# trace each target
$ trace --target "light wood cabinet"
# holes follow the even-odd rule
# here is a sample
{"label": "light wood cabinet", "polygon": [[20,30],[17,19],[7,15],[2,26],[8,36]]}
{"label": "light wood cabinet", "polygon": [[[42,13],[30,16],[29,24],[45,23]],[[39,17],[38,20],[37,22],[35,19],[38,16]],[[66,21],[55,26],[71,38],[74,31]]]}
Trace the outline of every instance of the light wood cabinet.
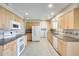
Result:
{"label": "light wood cabinet", "polygon": [[27,39],[28,41],[32,41],[32,33],[27,33]]}
{"label": "light wood cabinet", "polygon": [[74,13],[74,17],[75,21],[74,19],[74,25],[75,29],[79,29],[79,8],[75,8],[77,9],[73,9],[75,10]]}
{"label": "light wood cabinet", "polygon": [[49,30],[47,37],[48,35],[48,40],[53,46],[53,35]]}
{"label": "light wood cabinet", "polygon": [[13,13],[6,9],[0,6],[0,29],[9,29],[10,25],[10,21],[14,21],[13,20],[22,24],[23,26],[24,24],[23,19]]}
{"label": "light wood cabinet", "polygon": [[72,10],[61,16],[60,16],[59,20],[60,18],[59,24],[61,29],[79,29],[79,8],[76,8]]}
{"label": "light wood cabinet", "polygon": [[60,18],[59,16],[59,21],[60,19],[59,24],[59,28],[63,29],[64,24],[63,17],[62,15]]}
{"label": "light wood cabinet", "polygon": [[[77,46],[79,46],[79,42],[70,42],[59,39],[58,42],[58,52],[59,52],[61,56],[79,56],[79,52],[77,51],[79,51],[79,47]],[[63,37],[63,39],[64,39],[64,38]]]}
{"label": "light wood cabinet", "polygon": [[25,35],[25,43],[27,47],[27,35]]}
{"label": "light wood cabinet", "polygon": [[33,22],[26,22],[26,29],[32,29],[32,25],[33,27],[32,23]]}
{"label": "light wood cabinet", "polygon": [[3,46],[0,46],[0,56],[2,56],[3,48]]}
{"label": "light wood cabinet", "polygon": [[6,56],[15,56],[17,51],[16,50],[16,46],[17,48],[16,44],[16,40],[14,41],[13,41],[4,45],[3,48],[3,55]]}
{"label": "light wood cabinet", "polygon": [[75,21],[74,16],[74,10],[72,10],[67,13],[67,18],[68,22],[67,20],[67,26],[68,28],[66,29],[74,29],[74,19]]}
{"label": "light wood cabinet", "polygon": [[53,35],[51,31],[50,30],[52,29],[52,25],[51,21],[47,21],[47,25],[48,29],[47,38],[49,42],[53,45]]}
{"label": "light wood cabinet", "polygon": [[59,51],[60,55],[65,56],[67,51],[66,48],[67,50],[67,42],[62,41],[64,40],[59,39],[58,42],[58,53]]}
{"label": "light wood cabinet", "polygon": [[3,25],[4,17],[2,16],[6,16],[4,14],[4,8],[3,10],[1,6],[0,9],[0,27],[1,29],[4,28],[4,23]]}

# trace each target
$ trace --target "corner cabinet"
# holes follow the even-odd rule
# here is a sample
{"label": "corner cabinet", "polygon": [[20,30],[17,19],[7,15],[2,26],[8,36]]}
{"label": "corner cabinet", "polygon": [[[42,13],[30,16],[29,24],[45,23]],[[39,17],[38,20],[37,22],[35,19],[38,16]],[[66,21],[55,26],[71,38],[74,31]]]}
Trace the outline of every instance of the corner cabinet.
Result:
{"label": "corner cabinet", "polygon": [[59,27],[62,29],[79,29],[79,8],[76,8],[72,10],[59,17],[60,21],[59,19]]}

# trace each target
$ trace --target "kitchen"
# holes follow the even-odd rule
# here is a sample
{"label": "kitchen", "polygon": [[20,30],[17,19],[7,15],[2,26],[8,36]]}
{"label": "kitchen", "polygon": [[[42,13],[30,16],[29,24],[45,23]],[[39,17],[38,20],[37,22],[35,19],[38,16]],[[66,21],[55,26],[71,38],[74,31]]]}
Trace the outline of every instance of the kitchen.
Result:
{"label": "kitchen", "polygon": [[[79,22],[78,24],[79,20],[79,4],[77,3],[50,3],[52,4],[46,3],[27,3],[29,4],[25,3],[24,4],[22,3],[0,3],[0,56],[25,56],[29,55],[33,56],[34,54],[34,56],[38,55],[40,56],[44,55],[44,56],[49,54],[45,54],[48,53],[50,54],[48,55],[54,56],[55,53],[55,56],[79,56],[79,51],[78,53],[79,47],[78,48],[79,42]],[[51,14],[50,17],[48,16],[49,12]],[[29,47],[31,46],[31,50]],[[45,50],[45,52],[41,52],[43,51]],[[34,43],[34,46],[31,45],[33,45]],[[28,53],[25,52],[27,51]],[[51,45],[51,49],[50,47]],[[38,52],[39,50],[39,54]],[[32,13],[34,14],[31,14]],[[49,43],[46,43],[47,42]]]}

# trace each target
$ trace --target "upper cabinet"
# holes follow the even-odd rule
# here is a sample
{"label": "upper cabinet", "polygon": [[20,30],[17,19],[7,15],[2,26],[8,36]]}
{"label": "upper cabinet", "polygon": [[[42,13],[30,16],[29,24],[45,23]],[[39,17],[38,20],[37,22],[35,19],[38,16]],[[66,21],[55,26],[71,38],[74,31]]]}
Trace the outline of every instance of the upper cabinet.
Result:
{"label": "upper cabinet", "polygon": [[79,29],[79,8],[76,8],[72,10],[63,15],[59,17],[60,21],[59,22],[59,27],[62,29]]}
{"label": "upper cabinet", "polygon": [[75,10],[74,13],[74,17],[75,21],[74,19],[74,25],[76,29],[79,29],[79,8],[75,8],[77,9],[73,9]]}
{"label": "upper cabinet", "polygon": [[3,26],[3,16],[4,16],[2,7],[0,7],[0,29],[3,28],[4,24]]}
{"label": "upper cabinet", "polygon": [[9,29],[9,28],[11,24],[10,25],[11,21],[15,21],[21,23],[23,26],[24,24],[23,19],[16,15],[10,11],[0,6],[0,29]]}

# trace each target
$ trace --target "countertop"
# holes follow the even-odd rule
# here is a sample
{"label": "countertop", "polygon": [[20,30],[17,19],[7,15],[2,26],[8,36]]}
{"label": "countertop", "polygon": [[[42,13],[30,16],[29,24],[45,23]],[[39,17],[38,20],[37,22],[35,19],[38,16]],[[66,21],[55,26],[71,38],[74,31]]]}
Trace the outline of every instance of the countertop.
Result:
{"label": "countertop", "polygon": [[57,35],[53,35],[59,39],[63,40],[67,42],[79,42],[79,39],[77,39],[70,37]]}
{"label": "countertop", "polygon": [[16,40],[20,37],[24,35],[25,34],[21,34],[17,35],[14,37],[9,38],[5,39],[4,38],[0,38],[0,45],[3,45],[15,40]]}
{"label": "countertop", "polygon": [[71,37],[65,35],[61,35],[57,32],[52,32],[53,35],[59,39],[63,40],[67,42],[79,42],[79,39]]}

